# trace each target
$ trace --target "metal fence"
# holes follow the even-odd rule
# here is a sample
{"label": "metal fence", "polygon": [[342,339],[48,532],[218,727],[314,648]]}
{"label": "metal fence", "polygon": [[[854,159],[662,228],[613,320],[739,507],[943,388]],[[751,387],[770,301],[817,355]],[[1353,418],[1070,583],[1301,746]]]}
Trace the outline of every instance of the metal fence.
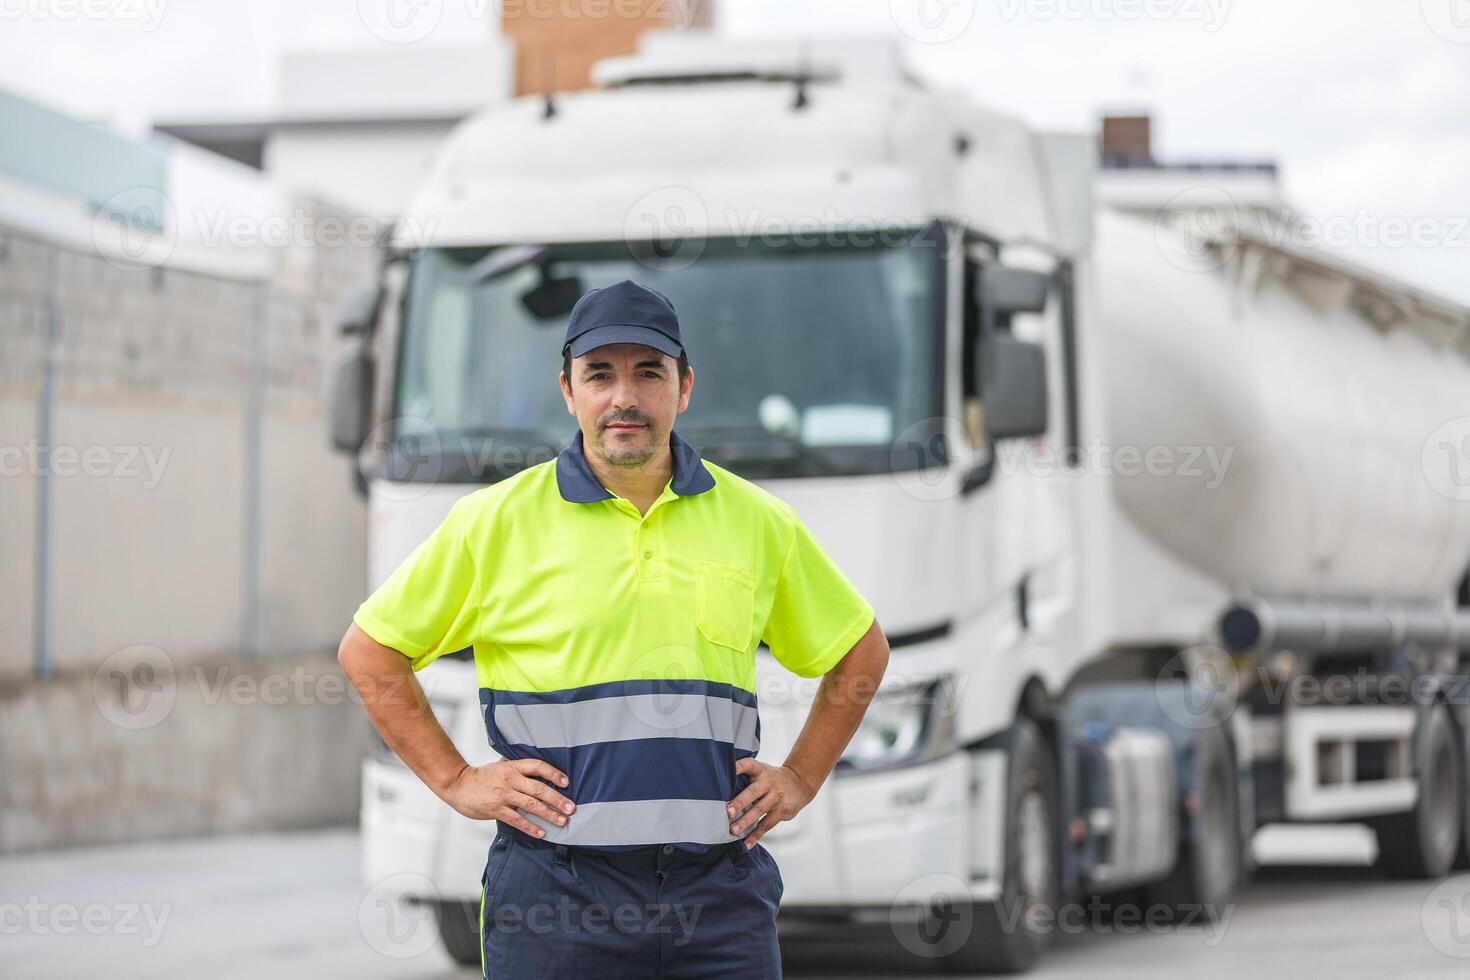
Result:
{"label": "metal fence", "polygon": [[94,253],[0,230],[0,566],[0,620],[9,626],[0,645],[0,676],[39,675],[94,666],[121,648],[146,643],[179,658],[300,652],[336,643],[363,588],[364,512],[342,460],[327,450],[324,417],[326,370],[334,349],[333,310],[342,291],[375,268],[376,250],[352,246],[284,249],[271,257],[272,275],[236,278],[172,267],[130,268]]}

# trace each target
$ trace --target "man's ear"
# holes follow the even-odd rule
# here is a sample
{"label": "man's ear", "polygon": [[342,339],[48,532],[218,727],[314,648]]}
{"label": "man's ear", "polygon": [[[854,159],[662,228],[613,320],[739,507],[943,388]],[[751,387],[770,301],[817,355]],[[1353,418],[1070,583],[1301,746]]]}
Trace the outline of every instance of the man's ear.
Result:
{"label": "man's ear", "polygon": [[564,372],[558,371],[558,379],[569,415],[576,415],[573,396],[571,391],[570,380]]}
{"label": "man's ear", "polygon": [[682,380],[680,386],[681,389],[678,408],[679,413],[687,409],[692,393],[694,378],[694,370],[691,366]]}

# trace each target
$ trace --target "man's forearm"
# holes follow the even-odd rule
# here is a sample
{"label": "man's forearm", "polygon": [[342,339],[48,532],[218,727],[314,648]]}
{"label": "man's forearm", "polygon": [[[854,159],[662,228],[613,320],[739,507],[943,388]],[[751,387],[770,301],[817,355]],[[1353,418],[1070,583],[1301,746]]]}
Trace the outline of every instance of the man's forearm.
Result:
{"label": "man's forearm", "polygon": [[835,667],[824,676],[802,729],[785,763],[806,785],[813,796],[830,773],[856,730],[886,670],[889,652],[888,643],[875,618],[871,627]]}
{"label": "man's forearm", "polygon": [[341,642],[338,659],[345,672],[359,693],[370,720],[384,741],[423,782],[440,797],[468,765],[434,715],[407,658],[398,651],[378,643],[353,624]]}

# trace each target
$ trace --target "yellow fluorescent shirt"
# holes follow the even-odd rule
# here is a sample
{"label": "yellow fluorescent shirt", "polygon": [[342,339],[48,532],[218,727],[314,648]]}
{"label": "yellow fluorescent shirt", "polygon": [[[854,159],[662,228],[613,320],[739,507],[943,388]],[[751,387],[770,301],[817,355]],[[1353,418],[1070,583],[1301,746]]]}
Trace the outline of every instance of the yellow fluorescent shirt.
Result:
{"label": "yellow fluorescent shirt", "polygon": [[[730,839],[722,806],[695,818],[686,803],[731,799],[745,778],[735,779],[733,760],[756,752],[754,651],[763,639],[778,662],[803,677],[825,674],[872,626],[874,611],[820,547],[789,505],[735,474],[703,459],[673,432],[674,474],[646,515],[602,487],[585,461],[580,431],[558,457],[459,499],[443,522],[358,609],[353,620],[368,636],[409,656],[416,671],[446,653],[472,647],[491,743],[505,757],[536,757],[583,770],[579,815],[589,797],[610,807],[660,797],[666,805],[657,814],[608,811],[598,830],[567,841],[605,846],[639,843],[634,825],[655,820],[660,840],[708,844]],[[641,769],[650,766],[683,785],[683,792],[649,784]]]}

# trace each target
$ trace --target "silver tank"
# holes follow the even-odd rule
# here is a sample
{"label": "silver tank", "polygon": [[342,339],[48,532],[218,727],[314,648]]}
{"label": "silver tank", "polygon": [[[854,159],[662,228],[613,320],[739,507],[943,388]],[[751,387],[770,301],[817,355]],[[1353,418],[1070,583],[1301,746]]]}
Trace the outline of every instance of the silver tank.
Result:
{"label": "silver tank", "polygon": [[[1133,214],[1101,211],[1094,257],[1101,321],[1087,338],[1104,360],[1110,448],[1135,447],[1141,459],[1153,448],[1155,465],[1126,474],[1112,466],[1114,492],[1122,508],[1158,543],[1234,590],[1266,595],[1443,600],[1451,595],[1470,558],[1470,474],[1470,411],[1470,364],[1462,353],[1405,324],[1381,330],[1344,298],[1353,295],[1352,280],[1315,272],[1271,249],[1235,247],[1205,255],[1174,228]],[[1197,450],[1194,471],[1182,464]]]}

